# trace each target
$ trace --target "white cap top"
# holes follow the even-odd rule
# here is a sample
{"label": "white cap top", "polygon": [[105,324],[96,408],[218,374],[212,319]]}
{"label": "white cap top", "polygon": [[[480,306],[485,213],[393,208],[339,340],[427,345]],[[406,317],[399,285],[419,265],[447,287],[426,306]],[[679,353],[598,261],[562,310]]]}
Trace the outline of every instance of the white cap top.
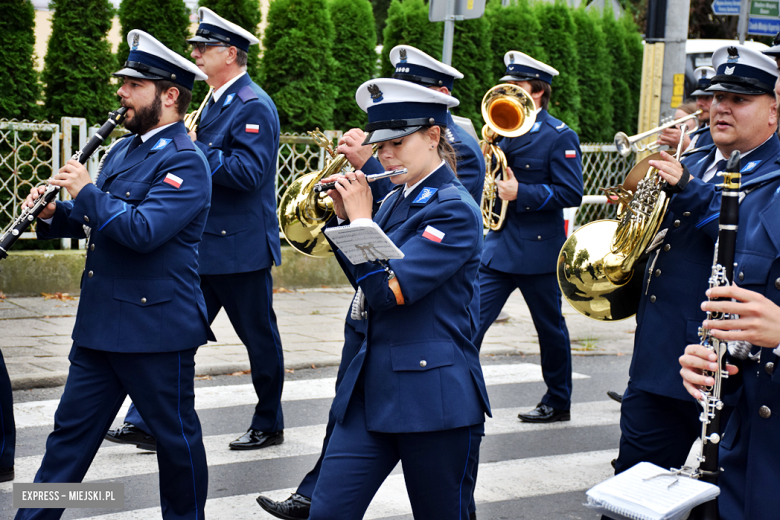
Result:
{"label": "white cap top", "polygon": [[422,66],[445,75],[450,76],[456,79],[461,79],[465,76],[455,68],[441,62],[424,52],[414,47],[407,45],[399,45],[390,50],[389,57],[390,61],[396,68],[401,63]]}
{"label": "white cap top", "polygon": [[694,72],[694,78],[696,82],[702,79],[707,79],[711,80],[715,73],[715,69],[711,67],[707,66],[703,66],[698,68]]}
{"label": "white cap top", "polygon": [[[250,32],[234,23],[223,18],[207,7],[198,7],[198,16],[200,25],[199,30],[205,27],[212,32],[211,37],[202,35],[196,32],[196,36],[188,40],[188,42],[208,42],[221,41],[233,45],[246,51],[249,45],[259,44],[259,40]],[[228,41],[223,40],[225,37],[231,39]]]}
{"label": "white cap top", "polygon": [[208,77],[195,64],[168,48],[151,35],[143,31],[135,29],[128,32],[127,41],[131,49],[123,69],[113,75],[120,77],[134,77],[155,80],[163,79],[173,81],[191,90],[195,80],[204,80]]}
{"label": "white cap top", "polygon": [[453,97],[410,82],[389,78],[378,78],[364,82],[357,90],[355,97],[357,104],[362,110],[367,112],[371,108],[382,105],[403,103],[430,104],[442,105],[451,108],[459,105],[459,100]]}
{"label": "white cap top", "polygon": [[559,75],[559,72],[554,68],[531,57],[519,51],[508,51],[504,57],[504,62],[507,68],[506,75],[500,81],[508,81],[513,80],[517,81],[537,79],[550,83],[553,77]]}

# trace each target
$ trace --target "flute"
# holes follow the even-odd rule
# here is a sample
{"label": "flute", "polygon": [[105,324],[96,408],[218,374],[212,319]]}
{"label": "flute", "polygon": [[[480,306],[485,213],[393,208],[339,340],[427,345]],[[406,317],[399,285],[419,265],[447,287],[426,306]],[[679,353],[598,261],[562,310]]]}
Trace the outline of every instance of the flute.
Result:
{"label": "flute", "polygon": [[[44,192],[35,202],[31,208],[25,208],[17,218],[0,237],[0,260],[8,257],[8,251],[20,237],[23,232],[31,225],[48,204],[55,200],[60,191],[60,187],[49,184]],[[123,123],[128,108],[122,107],[110,114],[109,118],[81,150],[75,153],[72,158],[84,165],[90,157],[109,136],[115,127]]]}
{"label": "flute", "polygon": [[[373,182],[377,180],[398,175],[406,174],[408,171],[405,167],[400,169],[392,170],[376,174],[365,176],[367,182]],[[327,191],[335,188],[336,182],[323,183],[318,183],[313,187],[313,191],[318,193]]]}

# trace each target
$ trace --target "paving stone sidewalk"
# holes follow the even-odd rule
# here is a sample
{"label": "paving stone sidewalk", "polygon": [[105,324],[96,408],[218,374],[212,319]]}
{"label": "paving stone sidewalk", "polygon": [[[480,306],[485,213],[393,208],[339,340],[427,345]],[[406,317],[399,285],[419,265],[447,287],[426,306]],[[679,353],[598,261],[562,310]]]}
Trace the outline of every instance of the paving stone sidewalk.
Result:
{"label": "paving stone sidewalk", "polygon": [[[7,298],[0,301],[0,345],[15,390],[64,385],[69,364],[67,357],[71,346],[71,335],[79,299],[65,300],[36,298]],[[277,292],[274,296],[274,306],[281,334],[286,368],[290,370],[315,366],[337,365],[341,355],[344,319],[354,291],[349,287]],[[631,355],[636,321],[632,318],[621,322],[602,323],[581,316],[564,302],[564,313],[571,336],[573,355]],[[493,325],[486,336],[481,351],[482,356],[503,354],[530,355],[539,353],[538,342],[528,308],[519,291],[515,291],[504,308],[510,319]],[[196,374],[201,375],[219,375],[249,370],[245,348],[235,333],[226,314],[221,312],[212,327],[218,341],[200,347],[196,356]]]}

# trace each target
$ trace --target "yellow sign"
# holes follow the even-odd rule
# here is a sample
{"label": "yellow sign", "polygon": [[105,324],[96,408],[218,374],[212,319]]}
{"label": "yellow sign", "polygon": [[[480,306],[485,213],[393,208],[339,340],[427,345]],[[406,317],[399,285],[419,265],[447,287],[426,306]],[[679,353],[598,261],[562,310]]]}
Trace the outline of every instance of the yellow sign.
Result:
{"label": "yellow sign", "polygon": [[468,10],[472,10],[474,7],[474,0],[468,0],[467,3],[467,8]]}
{"label": "yellow sign", "polygon": [[670,107],[675,108],[683,103],[685,74],[674,74],[673,79],[673,94],[671,98]]}

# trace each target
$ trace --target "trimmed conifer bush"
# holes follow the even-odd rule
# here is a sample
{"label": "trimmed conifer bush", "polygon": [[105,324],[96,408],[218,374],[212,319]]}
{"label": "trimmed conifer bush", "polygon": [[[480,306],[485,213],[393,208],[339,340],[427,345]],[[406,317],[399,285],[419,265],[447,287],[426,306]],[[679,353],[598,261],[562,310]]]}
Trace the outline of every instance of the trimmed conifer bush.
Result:
{"label": "trimmed conifer bush", "polygon": [[428,5],[422,0],[393,0],[388,9],[386,23],[383,35],[383,47],[381,59],[381,77],[391,77],[395,70],[389,60],[389,53],[392,48],[398,45],[404,44],[413,46],[437,59],[441,59],[443,23],[431,23],[428,19]]}
{"label": "trimmed conifer bush", "polygon": [[50,37],[42,76],[45,92],[45,117],[51,121],[58,121],[62,116],[85,117],[90,125],[106,122],[108,111],[119,106],[115,93],[117,87],[110,84],[111,73],[115,71],[116,60],[113,55],[107,37],[114,10],[109,0],[52,0],[51,6],[54,11],[52,19],[52,32]]}
{"label": "trimmed conifer bush", "polygon": [[570,9],[563,0],[558,0],[553,4],[539,2],[534,7],[537,18],[543,29],[539,35],[541,45],[545,48],[547,55],[546,63],[559,71],[560,75],[554,78],[552,82],[552,93],[549,105],[549,113],[564,122],[575,131],[579,133],[580,94],[577,82],[577,74],[579,63],[575,38],[575,28]]}
{"label": "trimmed conifer bush", "polygon": [[147,32],[171,50],[189,59],[190,50],[186,41],[189,36],[189,17],[183,0],[130,0],[121,2],[118,12],[121,25],[121,39],[117,51],[117,71],[121,68],[126,60],[130,49],[127,40],[127,35],[131,30],[138,29]]}
{"label": "trimmed conifer bush", "polygon": [[0,19],[0,32],[5,38],[0,50],[0,118],[17,119],[35,119],[39,116],[37,102],[41,95],[37,72],[34,67],[34,9],[30,0],[0,0],[0,10],[4,14]]}
{"label": "trimmed conifer bush", "polygon": [[390,0],[371,0],[372,8],[376,26],[377,41],[378,45],[382,43],[382,33],[384,29],[390,3]]}
{"label": "trimmed conifer bush", "polygon": [[501,0],[488,0],[485,16],[489,19],[491,35],[491,84],[497,84],[505,72],[504,55],[511,50],[522,52],[542,62],[546,62],[548,56],[539,39],[542,28],[531,5],[528,0],[515,0],[509,6],[503,7]]}
{"label": "trimmed conifer bush", "polygon": [[330,13],[334,28],[336,28],[333,46],[333,56],[336,66],[331,76],[339,91],[333,116],[334,128],[346,131],[352,128],[363,128],[367,121],[367,115],[355,104],[354,93],[361,84],[374,76],[377,70],[376,37],[374,20],[371,3],[367,0],[331,0]]}
{"label": "trimmed conifer bush", "polygon": [[333,28],[326,0],[275,0],[270,5],[263,43],[264,53],[261,62],[260,84],[272,98],[278,110],[282,130],[299,132],[311,130],[316,126],[323,130],[332,127],[333,114],[337,90],[330,81],[335,65],[332,54]]}
{"label": "trimmed conifer bush", "polygon": [[607,52],[605,35],[601,27],[601,17],[598,11],[581,8],[571,11],[576,25],[576,40],[579,58],[579,65],[576,72],[581,99],[580,120],[580,131],[579,135],[581,142],[611,142],[613,135],[612,85],[608,73],[612,70],[611,57]]}
{"label": "trimmed conifer bush", "polygon": [[602,13],[602,28],[606,38],[606,44],[608,52],[612,58],[612,68],[608,73],[612,83],[612,95],[611,102],[613,110],[613,132],[622,131],[631,136],[636,130],[637,105],[632,102],[632,96],[631,88],[639,90],[640,83],[634,84],[630,89],[627,77],[631,68],[631,58],[627,49],[624,26],[618,23],[615,19],[611,4],[607,3]]}
{"label": "trimmed conifer bush", "polygon": [[452,65],[465,77],[455,81],[453,95],[460,100],[460,105],[452,110],[454,114],[471,119],[478,132],[484,124],[481,115],[480,104],[485,93],[492,84],[491,76],[488,72],[491,64],[490,25],[488,19],[484,16],[479,18],[455,22],[455,28]]}
{"label": "trimmed conifer bush", "polygon": [[626,81],[632,94],[629,109],[631,116],[629,129],[632,133],[636,131],[638,127],[638,115],[640,99],[644,47],[642,36],[638,27],[630,14],[626,12],[619,20],[620,25],[623,27],[627,53],[629,57],[629,65],[626,71]]}

